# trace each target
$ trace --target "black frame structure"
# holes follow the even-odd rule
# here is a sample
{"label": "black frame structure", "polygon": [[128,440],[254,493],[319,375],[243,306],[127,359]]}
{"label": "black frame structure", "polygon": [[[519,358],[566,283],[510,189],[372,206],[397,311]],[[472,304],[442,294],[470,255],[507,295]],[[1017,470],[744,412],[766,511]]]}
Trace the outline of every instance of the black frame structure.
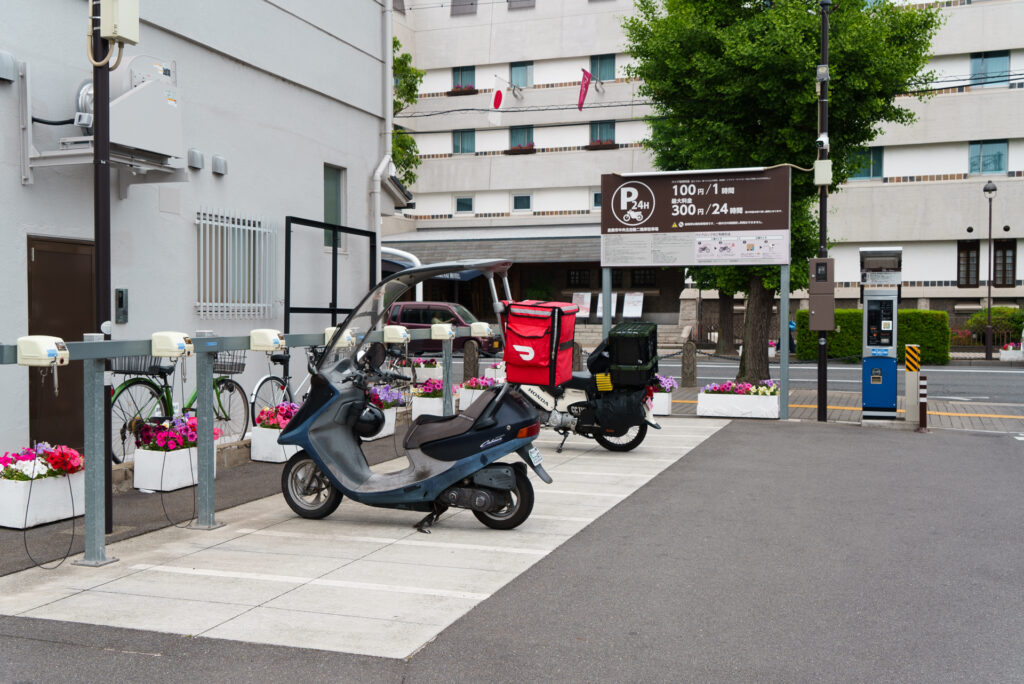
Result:
{"label": "black frame structure", "polygon": [[[378,253],[377,237],[375,232],[286,215],[285,222],[284,320],[284,334],[290,333],[290,318],[293,313],[308,314],[331,313],[331,326],[337,325],[337,317],[339,313],[346,314],[351,313],[352,308],[338,308],[338,234],[343,233],[365,237],[370,241],[369,260],[369,276],[368,291],[376,285],[379,277],[377,273]],[[292,236],[293,225],[302,226],[320,230],[329,230],[333,232],[332,245],[331,300],[328,307],[294,307],[291,303],[291,270]]]}

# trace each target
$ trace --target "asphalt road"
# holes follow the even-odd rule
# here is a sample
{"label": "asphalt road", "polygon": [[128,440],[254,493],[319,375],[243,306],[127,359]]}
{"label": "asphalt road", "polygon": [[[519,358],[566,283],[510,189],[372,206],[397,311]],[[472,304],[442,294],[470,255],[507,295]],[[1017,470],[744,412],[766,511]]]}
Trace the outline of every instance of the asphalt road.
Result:
{"label": "asphalt road", "polygon": [[503,682],[634,681],[715,682],[1018,682],[1024,680],[1024,507],[1019,506],[1024,484],[1024,444],[1007,435],[949,432],[927,434],[808,422],[734,421],[469,613],[408,660],[391,660],[18,618],[0,618],[0,679],[13,682],[138,680],[246,682],[282,680],[396,682],[476,681]]}

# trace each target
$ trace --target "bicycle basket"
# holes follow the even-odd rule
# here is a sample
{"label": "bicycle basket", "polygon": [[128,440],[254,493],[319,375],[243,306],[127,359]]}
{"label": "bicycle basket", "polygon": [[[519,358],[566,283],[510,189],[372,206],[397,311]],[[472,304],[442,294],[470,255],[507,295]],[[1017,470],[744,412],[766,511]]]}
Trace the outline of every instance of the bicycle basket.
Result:
{"label": "bicycle basket", "polygon": [[216,374],[236,374],[244,372],[246,361],[245,350],[234,350],[232,351],[222,351],[217,353],[217,356],[213,364],[213,372]]}
{"label": "bicycle basket", "polygon": [[157,376],[172,370],[172,367],[164,366],[162,364],[163,359],[151,356],[130,356],[126,357],[115,357],[110,360],[111,371],[120,374]]}

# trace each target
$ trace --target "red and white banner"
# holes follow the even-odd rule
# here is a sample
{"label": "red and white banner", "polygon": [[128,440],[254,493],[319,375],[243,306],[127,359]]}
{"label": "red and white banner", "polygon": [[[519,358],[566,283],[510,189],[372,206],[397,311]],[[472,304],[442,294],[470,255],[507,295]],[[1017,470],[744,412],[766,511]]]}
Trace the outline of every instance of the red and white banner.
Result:
{"label": "red and white banner", "polygon": [[578,103],[578,110],[581,111],[583,107],[592,77],[591,73],[584,69],[582,71],[583,74],[581,82]]}

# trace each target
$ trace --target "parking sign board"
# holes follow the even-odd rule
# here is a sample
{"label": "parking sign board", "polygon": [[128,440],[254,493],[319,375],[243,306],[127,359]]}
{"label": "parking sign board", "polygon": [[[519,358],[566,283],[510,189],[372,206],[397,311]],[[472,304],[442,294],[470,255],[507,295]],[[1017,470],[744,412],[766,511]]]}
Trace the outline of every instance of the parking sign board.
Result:
{"label": "parking sign board", "polygon": [[790,167],[733,169],[625,175],[608,174],[602,175],[601,265],[610,267],[647,266],[756,265],[788,264],[790,255]]}

